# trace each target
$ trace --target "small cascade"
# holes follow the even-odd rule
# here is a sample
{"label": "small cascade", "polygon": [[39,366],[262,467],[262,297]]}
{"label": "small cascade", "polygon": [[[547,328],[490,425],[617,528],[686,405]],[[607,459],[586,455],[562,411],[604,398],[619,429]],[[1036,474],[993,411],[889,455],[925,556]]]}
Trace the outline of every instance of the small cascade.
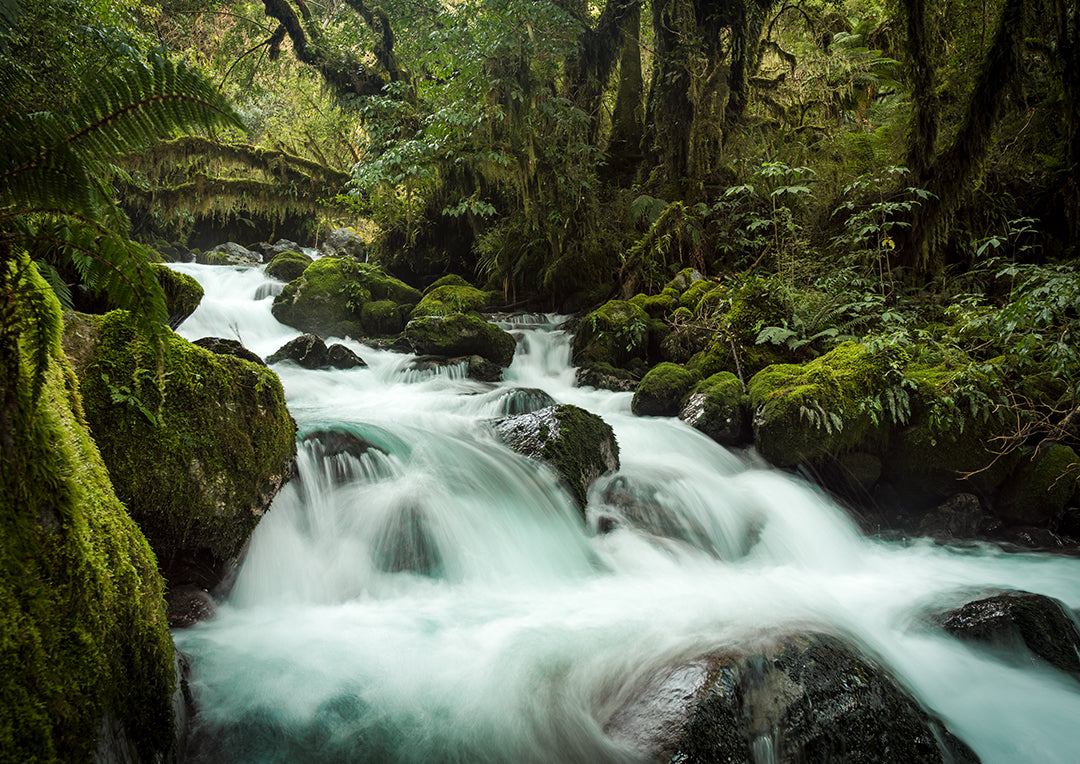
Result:
{"label": "small cascade", "polygon": [[[635,707],[631,699],[667,667],[692,665],[696,656],[738,652],[764,636],[806,630],[840,635],[882,663],[986,763],[1074,762],[1080,697],[1075,680],[1045,666],[1004,663],[929,626],[924,614],[970,588],[1014,587],[1058,598],[1080,608],[1080,561],[1004,553],[988,547],[948,548],[921,541],[890,543],[864,538],[843,510],[804,482],[761,466],[752,455],[729,451],[676,419],[634,417],[629,394],[576,388],[563,316],[496,317],[518,340],[518,351],[500,384],[466,380],[464,369],[348,342],[370,366],[346,371],[309,371],[283,363],[275,366],[300,429],[296,478],[284,487],[254,533],[231,594],[212,620],[175,633],[176,644],[192,661],[191,687],[199,712],[188,754],[192,762],[637,762],[645,754],[605,732]],[[550,402],[586,407],[612,425],[620,448],[621,468],[593,483],[584,515],[546,465],[513,454],[493,438],[488,422]],[[263,358],[299,333],[274,321],[262,271],[188,264],[173,266],[196,277],[207,291],[202,305],[178,331],[185,337],[237,337]],[[762,728],[747,743],[756,764],[784,760],[784,741]]]}

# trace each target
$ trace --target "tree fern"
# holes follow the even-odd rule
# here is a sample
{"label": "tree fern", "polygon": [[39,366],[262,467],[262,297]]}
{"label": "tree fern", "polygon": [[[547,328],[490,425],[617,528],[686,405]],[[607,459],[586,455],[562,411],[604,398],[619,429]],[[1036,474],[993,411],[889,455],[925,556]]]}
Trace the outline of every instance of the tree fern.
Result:
{"label": "tree fern", "polygon": [[[184,65],[154,54],[144,62],[136,62],[81,85],[82,98],[63,114],[53,112],[21,113],[9,102],[0,107],[0,266],[3,282],[0,297],[0,350],[8,363],[15,353],[15,342],[21,337],[28,342],[39,376],[54,334],[58,337],[60,305],[37,295],[47,285],[31,259],[49,251],[54,261],[73,266],[91,283],[98,284],[114,304],[132,310],[151,331],[161,331],[165,316],[164,297],[144,248],[128,239],[128,221],[115,203],[108,180],[114,159],[186,130],[241,124],[236,114],[211,83]],[[11,94],[21,71],[8,57],[0,55],[0,89]]]}

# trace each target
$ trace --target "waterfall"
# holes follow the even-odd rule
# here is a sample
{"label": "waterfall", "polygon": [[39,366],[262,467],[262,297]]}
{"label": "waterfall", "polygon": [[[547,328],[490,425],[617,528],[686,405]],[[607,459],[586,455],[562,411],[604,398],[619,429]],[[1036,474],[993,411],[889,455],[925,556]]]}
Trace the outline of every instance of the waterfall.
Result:
{"label": "waterfall", "polygon": [[[996,586],[1040,592],[1080,607],[1080,561],[1030,554],[1006,554],[982,544],[960,549],[920,540],[888,543],[863,537],[842,510],[810,485],[762,466],[752,455],[729,451],[675,419],[633,417],[628,394],[574,387],[567,332],[559,328],[560,317],[540,315],[501,324],[518,337],[518,353],[500,385],[479,384],[453,371],[416,373],[412,358],[336,337],[366,359],[368,368],[314,372],[289,365],[275,366],[300,429],[296,478],[281,491],[253,536],[233,589],[212,620],[174,634],[192,664],[191,688],[200,712],[190,757],[197,761],[278,762],[622,762],[639,756],[603,733],[628,691],[674,660],[744,643],[762,633],[816,627],[843,634],[883,660],[909,689],[987,762],[1075,762],[1080,695],[1075,681],[1045,667],[1008,665],[924,625],[927,609],[956,602],[957,592]],[[513,454],[495,441],[485,423],[506,414],[520,396],[548,397],[597,412],[614,428],[621,450],[622,469],[592,485],[585,520],[548,468]],[[173,266],[199,279],[206,291],[202,305],[178,330],[184,337],[236,337],[264,357],[298,334],[270,316],[269,279],[258,270],[188,264]],[[758,761],[773,761],[773,741],[763,736],[752,745]]]}

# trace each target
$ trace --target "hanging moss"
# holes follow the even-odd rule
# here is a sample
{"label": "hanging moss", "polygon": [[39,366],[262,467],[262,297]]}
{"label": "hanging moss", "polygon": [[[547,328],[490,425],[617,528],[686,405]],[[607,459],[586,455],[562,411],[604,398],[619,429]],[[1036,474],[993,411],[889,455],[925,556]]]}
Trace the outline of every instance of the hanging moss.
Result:
{"label": "hanging moss", "polygon": [[161,579],[148,543],[114,493],[105,467],[83,421],[77,382],[61,352],[51,353],[41,394],[33,400],[26,356],[21,350],[17,376],[0,380],[0,387],[15,405],[6,421],[4,467],[0,472],[0,718],[0,759],[13,762],[91,761],[104,720],[120,725],[135,754],[145,762],[168,757],[174,746],[172,695],[175,681],[172,644],[167,626]]}

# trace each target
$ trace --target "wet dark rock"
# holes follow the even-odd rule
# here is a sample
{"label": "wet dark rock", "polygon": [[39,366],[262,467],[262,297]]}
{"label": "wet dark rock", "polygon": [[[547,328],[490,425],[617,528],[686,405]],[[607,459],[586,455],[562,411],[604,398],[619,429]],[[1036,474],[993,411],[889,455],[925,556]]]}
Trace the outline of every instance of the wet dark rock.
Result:
{"label": "wet dark rock", "polygon": [[466,375],[471,379],[482,382],[500,382],[503,378],[503,367],[492,361],[478,355],[472,355],[467,358]]}
{"label": "wet dark rock", "polygon": [[170,628],[183,628],[191,626],[198,622],[207,620],[213,616],[216,607],[212,596],[205,590],[193,584],[187,584],[179,586],[171,587],[166,595],[168,621]]}
{"label": "wet dark rock", "polygon": [[843,762],[850,764],[957,762],[978,763],[977,756],[916,702],[884,667],[835,636],[811,633],[786,637],[753,650],[709,655],[656,672],[637,697],[612,716],[604,729],[615,741],[628,745],[651,760],[697,763],[769,761],[805,764]]}
{"label": "wet dark rock", "polygon": [[215,265],[250,266],[262,264],[262,256],[258,253],[250,250],[234,242],[227,242],[218,245],[209,251],[196,256],[199,263]]}
{"label": "wet dark rock", "polygon": [[205,348],[216,354],[234,356],[263,366],[267,366],[262,358],[242,345],[238,340],[214,337],[205,337],[192,341],[194,345]]}
{"label": "wet dark rock", "polygon": [[[278,255],[286,252],[301,253],[301,246],[296,242],[283,238],[279,238],[274,244],[264,244],[259,249],[264,257],[264,261],[269,262]],[[256,249],[254,246],[250,249]]]}
{"label": "wet dark rock", "polygon": [[583,365],[576,371],[576,385],[585,386],[617,392],[634,392],[641,378],[627,370],[614,367],[609,364],[601,362]]}
{"label": "wet dark rock", "polygon": [[306,369],[318,369],[325,368],[328,363],[328,350],[324,342],[314,334],[305,334],[292,340],[287,343],[266,359],[268,364],[290,361]]}
{"label": "wet dark rock", "polygon": [[918,528],[919,533],[938,539],[968,539],[977,537],[983,529],[984,521],[986,517],[978,497],[969,493],[958,493],[950,497],[922,518]]}
{"label": "wet dark rock", "polygon": [[612,429],[601,417],[572,405],[558,405],[496,421],[493,425],[496,435],[512,450],[527,457],[543,461],[553,468],[566,482],[572,495],[581,507],[586,506],[588,486],[596,479],[605,473],[617,471],[619,467],[618,446]]}
{"label": "wet dark rock", "polygon": [[968,603],[958,608],[934,616],[932,620],[946,631],[964,641],[983,645],[1022,662],[1035,656],[1080,680],[1080,625],[1071,611],[1059,600],[1042,595],[1021,591],[1011,591],[998,594]]}
{"label": "wet dark rock", "polygon": [[327,350],[327,362],[330,367],[336,369],[349,369],[361,367],[366,367],[367,363],[349,348],[339,343],[336,343],[329,346]]}
{"label": "wet dark rock", "polygon": [[1045,527],[1058,519],[1076,489],[1080,458],[1071,447],[1048,441],[1024,455],[1016,469],[1009,479],[1003,482],[995,497],[992,507],[994,514],[1007,522],[1020,525]]}
{"label": "wet dark rock", "polygon": [[1063,551],[1067,545],[1066,541],[1049,529],[1029,526],[1011,526],[1003,525],[987,534],[991,540],[1003,544],[1006,548],[1017,547],[1024,551]]}
{"label": "wet dark rock", "polygon": [[324,255],[335,256],[347,256],[363,262],[367,259],[367,245],[354,230],[347,228],[339,228],[332,231],[320,246],[320,250]]}
{"label": "wet dark rock", "polygon": [[[318,430],[306,434],[300,441],[301,447],[309,450],[322,465],[333,482],[338,485],[353,481],[362,475],[360,464],[367,453],[373,450],[386,454],[385,450],[362,437],[350,432],[331,430]],[[298,477],[303,481],[305,476],[301,473]]]}
{"label": "wet dark rock", "polygon": [[412,503],[407,503],[391,511],[377,534],[373,550],[373,558],[377,568],[385,572],[409,572],[436,578],[442,573],[443,563],[441,554],[431,535],[430,521],[422,507]]}

